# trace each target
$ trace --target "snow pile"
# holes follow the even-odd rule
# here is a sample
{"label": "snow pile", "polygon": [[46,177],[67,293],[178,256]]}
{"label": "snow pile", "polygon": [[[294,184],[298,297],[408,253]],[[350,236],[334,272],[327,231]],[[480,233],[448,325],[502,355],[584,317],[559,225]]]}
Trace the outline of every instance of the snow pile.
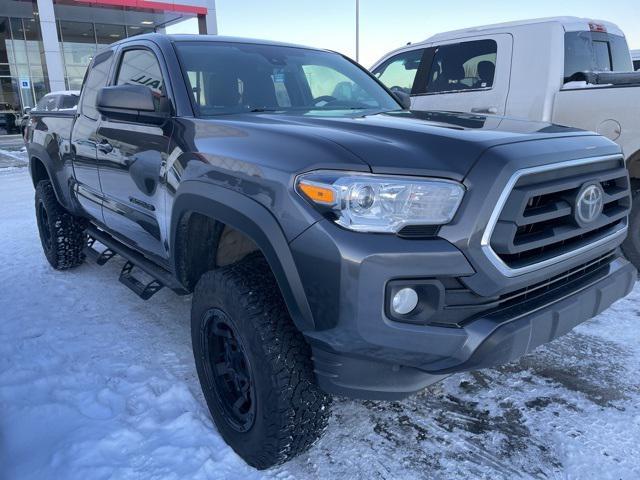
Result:
{"label": "snow pile", "polygon": [[258,472],[246,465],[222,440],[211,421],[197,382],[190,345],[189,322],[190,298],[163,291],[144,303],[116,280],[123,262],[118,257],[101,267],[89,263],[66,273],[51,270],[41,252],[33,211],[33,188],[25,170],[0,174],[0,412],[0,479],[113,479],[404,478],[559,478],[640,479],[640,327],[640,288],[595,319],[577,328],[575,332],[504,368],[451,377],[405,401],[388,403],[336,400],[328,434],[308,453],[272,471]]}

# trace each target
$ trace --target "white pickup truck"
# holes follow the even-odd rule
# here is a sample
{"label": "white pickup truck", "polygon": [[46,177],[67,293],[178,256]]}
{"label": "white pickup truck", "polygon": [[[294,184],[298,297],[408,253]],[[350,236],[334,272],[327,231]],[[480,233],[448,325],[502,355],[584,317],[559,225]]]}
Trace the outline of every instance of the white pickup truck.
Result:
{"label": "white pickup truck", "polygon": [[[374,75],[391,90],[410,94],[412,110],[437,110],[467,112],[479,115],[492,114],[560,124],[598,132],[619,144],[625,156],[636,195],[640,195],[640,73],[634,73],[631,55],[623,32],[610,22],[572,17],[555,17],[484,26],[437,34],[422,42],[407,45],[387,54],[371,68]],[[640,268],[640,199],[634,205],[630,219],[629,236],[624,248],[631,261]]]}

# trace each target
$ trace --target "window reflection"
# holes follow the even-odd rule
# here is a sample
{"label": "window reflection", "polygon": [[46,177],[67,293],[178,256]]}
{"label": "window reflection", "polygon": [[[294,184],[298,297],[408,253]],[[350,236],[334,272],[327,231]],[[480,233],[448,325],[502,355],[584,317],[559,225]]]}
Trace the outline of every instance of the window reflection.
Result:
{"label": "window reflection", "polygon": [[17,114],[21,108],[34,105],[40,90],[39,86],[35,88],[34,79],[46,77],[46,70],[43,58],[43,48],[39,24],[36,19],[0,17],[0,101],[5,107],[9,105]]}
{"label": "window reflection", "polygon": [[78,84],[81,84],[86,68],[90,61],[96,53],[96,43],[93,23],[64,21],[59,21],[58,25],[59,39],[61,43],[63,55],[67,89],[76,89]]}
{"label": "window reflection", "polygon": [[153,27],[119,25],[83,22],[67,21],[59,20],[58,25],[58,35],[63,55],[66,85],[69,90],[77,90],[81,88],[86,69],[96,52],[121,39],[154,31]]}

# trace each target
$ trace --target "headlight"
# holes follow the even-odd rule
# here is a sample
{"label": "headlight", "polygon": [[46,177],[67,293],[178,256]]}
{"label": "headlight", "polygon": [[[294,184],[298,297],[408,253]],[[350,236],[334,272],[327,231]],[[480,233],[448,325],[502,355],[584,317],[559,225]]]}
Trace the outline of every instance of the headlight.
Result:
{"label": "headlight", "polygon": [[465,190],[461,184],[453,181],[427,178],[377,175],[332,171],[317,171],[299,176],[296,181],[296,190],[320,209],[333,212],[336,217],[336,223],[350,230],[366,232],[383,232],[394,233],[408,225],[433,225],[446,224],[452,220],[462,200]]}

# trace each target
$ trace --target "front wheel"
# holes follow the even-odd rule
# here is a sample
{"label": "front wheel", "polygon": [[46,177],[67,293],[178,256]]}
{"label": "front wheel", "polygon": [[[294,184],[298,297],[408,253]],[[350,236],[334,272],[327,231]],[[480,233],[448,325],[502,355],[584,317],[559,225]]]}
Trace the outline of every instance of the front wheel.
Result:
{"label": "front wheel", "polygon": [[282,463],[310,448],[326,429],[330,411],[330,397],[319,389],[315,381],[309,346],[292,322],[275,280],[265,259],[256,253],[239,262],[204,274],[194,290],[191,318],[192,343],[198,374],[208,406],[218,429],[225,441],[250,465],[262,469]]}

